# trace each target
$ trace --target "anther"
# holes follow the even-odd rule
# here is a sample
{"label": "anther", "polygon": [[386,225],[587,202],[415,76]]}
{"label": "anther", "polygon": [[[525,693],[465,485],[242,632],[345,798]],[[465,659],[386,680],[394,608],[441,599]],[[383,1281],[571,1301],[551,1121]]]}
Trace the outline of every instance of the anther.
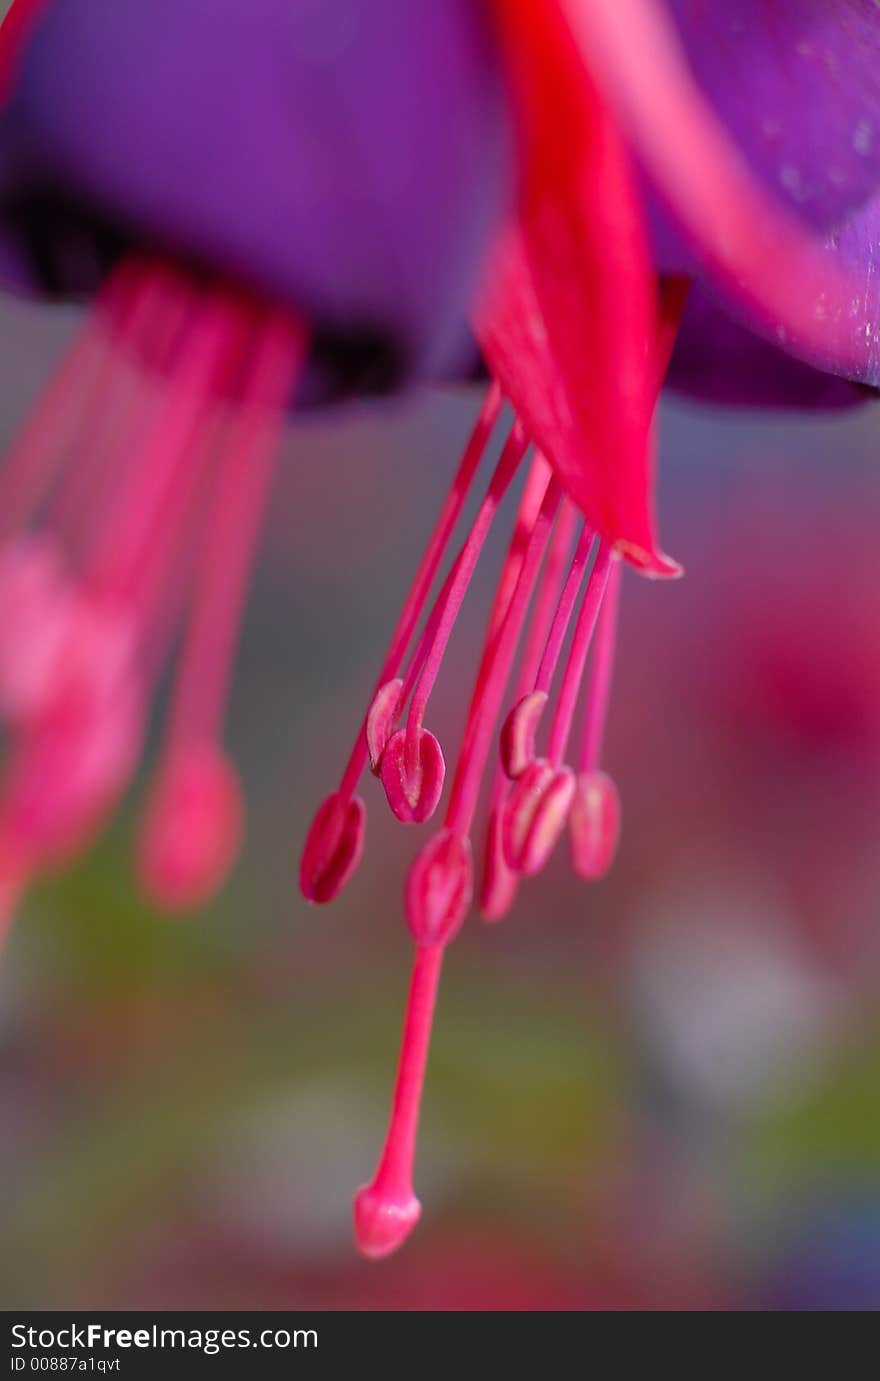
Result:
{"label": "anther", "polygon": [[400,704],[404,683],[401,678],[396,677],[382,685],[375,694],[366,717],[365,732],[371,770],[374,774],[378,774],[381,766],[382,759],[400,712]]}
{"label": "anther", "polygon": [[[577,525],[577,512],[571,504],[563,502],[552,535],[535,602],[529,618],[528,630],[522,658],[517,674],[514,695],[516,702],[533,686],[542,658],[542,654],[553,620]],[[480,894],[480,912],[487,921],[498,921],[505,916],[515,900],[519,885],[519,877],[508,865],[504,856],[503,839],[505,805],[510,791],[510,782],[500,760],[495,769],[484,848],[484,862]]]}
{"label": "anther", "polygon": [[317,811],[305,841],[300,864],[300,888],[306,900],[322,905],[334,899],[345,886],[359,865],[363,853],[366,827],[366,811],[362,799],[357,796],[345,798],[338,792],[327,797]]}
{"label": "anther", "polygon": [[447,828],[424,845],[412,864],[407,878],[405,896],[406,918],[411,934],[418,944],[425,946],[446,946],[458,932],[470,907],[473,891],[473,871],[472,852],[469,839]]}
{"label": "anther", "polygon": [[548,701],[548,693],[542,690],[535,690],[524,696],[510,712],[502,728],[500,743],[501,760],[507,776],[512,780],[519,778],[535,758],[535,740],[542,716]]}
{"label": "anther", "polygon": [[578,774],[569,819],[572,865],[575,871],[583,880],[594,881],[604,876],[612,864],[619,841],[621,817],[620,797],[615,783],[605,772],[597,771]]}

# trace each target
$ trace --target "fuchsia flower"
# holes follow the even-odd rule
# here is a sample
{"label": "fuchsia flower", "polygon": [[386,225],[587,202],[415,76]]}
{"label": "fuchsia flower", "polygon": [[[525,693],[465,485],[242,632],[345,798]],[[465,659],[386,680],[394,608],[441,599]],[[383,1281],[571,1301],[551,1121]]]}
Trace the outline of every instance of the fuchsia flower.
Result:
{"label": "fuchsia flower", "polygon": [[[786,400],[849,401],[880,378],[876,290],[871,274],[880,168],[879,16],[869,0],[810,1],[793,14],[764,0],[724,7],[632,0],[263,0],[19,0],[4,25],[0,77],[7,101],[0,123],[0,272],[17,289],[94,296],[94,311],[0,476],[0,707],[11,745],[0,797],[0,889],[8,915],[32,875],[83,848],[118,801],[136,767],[152,689],[184,628],[165,749],[140,833],[139,874],[149,893],[172,908],[200,903],[222,883],[241,841],[242,811],[237,777],[221,746],[233,651],[278,440],[288,407],[465,373],[473,364],[471,324],[492,381],[408,596],[338,785],[316,812],[299,872],[306,898],[327,903],[351,880],[364,848],[366,808],[356,789],[369,763],[398,819],[421,825],[437,812],[445,791],[445,754],[430,728],[430,700],[460,608],[505,494],[524,476],[440,828],[416,856],[404,891],[415,959],[388,1139],[374,1179],[355,1199],[356,1238],[368,1257],[393,1251],[419,1218],[411,1171],[432,1017],[444,953],[477,896],[483,915],[497,921],[568,830],[573,868],[588,880],[610,867],[621,823],[617,789],[600,765],[623,560],[655,577],[679,573],[655,540],[652,413],[673,351],[690,278],[700,279],[672,368],[677,382],[717,396],[720,371],[736,396],[754,400],[755,357],[777,361]],[[470,528],[449,560],[455,532],[495,438],[501,445]],[[740,320],[739,348],[713,356],[717,303]],[[692,332],[716,371],[710,384],[688,362]],[[493,775],[485,836],[473,844],[483,779]],[[757,401],[778,400],[764,373]]]}

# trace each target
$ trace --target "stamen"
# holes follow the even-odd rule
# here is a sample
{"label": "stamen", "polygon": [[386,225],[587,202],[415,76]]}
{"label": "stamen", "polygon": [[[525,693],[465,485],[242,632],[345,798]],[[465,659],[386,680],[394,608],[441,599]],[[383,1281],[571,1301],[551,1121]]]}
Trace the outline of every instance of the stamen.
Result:
{"label": "stamen", "polygon": [[[516,704],[534,684],[560,595],[560,586],[565,576],[578,519],[577,510],[569,502],[563,502],[553,533],[534,608],[531,614],[526,642],[515,685],[514,698]],[[485,920],[496,921],[508,913],[518,890],[518,875],[507,865],[503,847],[503,812],[509,793],[509,779],[502,761],[496,765],[490,801],[480,898],[480,910]],[[502,728],[502,759],[504,753]]]}
{"label": "stamen", "polygon": [[[429,619],[425,635],[413,658],[413,666],[421,665],[404,733],[391,737],[382,764],[382,778],[392,811],[404,822],[423,821],[430,818],[439,800],[445,774],[445,765],[439,743],[422,729],[428,704],[449,640],[468,590],[494,519],[527,449],[528,441],[520,425],[515,424],[501,455],[475,519]],[[401,694],[406,698],[409,674]]]}
{"label": "stamen", "polygon": [[578,769],[582,774],[596,770],[600,758],[614,669],[622,567],[620,560],[610,562],[605,595],[597,628],[593,664],[585,715]]}
{"label": "stamen", "polygon": [[232,664],[261,522],[266,508],[286,408],[293,394],[307,344],[306,330],[286,315],[279,315],[262,324],[227,443],[227,450],[203,541],[199,579],[170,718],[165,753],[143,827],[140,850],[140,875],[151,897],[172,908],[200,905],[222,883],[237,853],[242,831],[242,806],[237,774],[219,747]]}
{"label": "stamen", "polygon": [[26,889],[32,870],[32,864],[25,851],[14,841],[0,840],[0,956],[2,954],[14,923],[18,907]]}
{"label": "stamen", "polygon": [[[446,817],[446,826],[463,837],[468,837],[476,808],[482,776],[519,637],[561,497],[561,489],[554,475],[547,485],[540,511],[533,527],[510,601],[492,642],[487,645],[478,671]],[[506,571],[502,571],[498,594],[505,588]],[[490,629],[498,616],[494,609],[490,619]]]}
{"label": "stamen", "polygon": [[131,272],[124,266],[109,278],[98,298],[96,308],[78,335],[39,403],[29,416],[6,454],[0,484],[0,541],[24,526],[48,489],[82,417],[87,415],[102,391],[102,368],[112,351],[112,317],[125,318],[127,310],[137,311],[137,304],[130,304]]}
{"label": "stamen", "polygon": [[[120,488],[104,526],[104,536],[90,562],[90,578],[96,589],[117,590],[123,584],[137,554],[153,532],[158,512],[176,470],[181,454],[185,453],[201,421],[207,401],[215,396],[225,373],[240,356],[244,319],[240,303],[231,295],[217,294],[197,311],[180,344],[180,363],[168,382],[162,410],[138,446],[129,469],[129,479]],[[169,287],[169,303],[172,307],[177,287]]]}
{"label": "stamen", "polygon": [[602,771],[596,770],[590,773],[578,775],[569,818],[572,866],[577,874],[586,881],[595,881],[604,876],[611,866],[618,847],[621,823],[621,807],[618,789],[612,778]]}
{"label": "stamen", "polygon": [[588,564],[595,533],[585,525],[580,536],[569,574],[562,592],[536,679],[535,690],[546,694],[550,689],[564,640]]}
{"label": "stamen", "polygon": [[11,723],[23,723],[37,714],[46,703],[54,685],[66,644],[72,595],[60,552],[55,542],[45,535],[17,538],[0,550],[0,712]]}
{"label": "stamen", "polygon": [[[312,901],[330,901],[353,875],[362,851],[365,810],[362,801],[354,813],[347,810],[366,765],[369,753],[366,715],[342,775],[338,791],[324,800],[315,818],[304,846],[300,876],[305,896]],[[397,675],[454,530],[465,504],[475,475],[499,416],[502,404],[501,389],[494,382],[489,389],[455,477],[440,512],[393,632],[386,656],[376,682],[374,696]],[[328,807],[334,800],[349,822],[345,835],[350,841],[357,836],[351,825],[358,819],[360,837],[356,847],[352,847],[345,867],[335,866],[327,878],[321,880],[315,870],[319,860],[336,856],[327,846],[336,832],[325,838],[326,822],[333,813]]]}
{"label": "stamen", "polygon": [[615,558],[606,543],[600,543],[581,606],[550,732],[547,755],[551,763],[558,767],[564,759],[570,733],[572,721],[591,641],[607,586],[611,563]]}
{"label": "stamen", "polygon": [[369,755],[371,771],[376,774],[380,771],[382,759],[398,718],[403,697],[404,682],[402,678],[396,677],[388,682],[377,691],[369,708],[365,724],[365,735]]}
{"label": "stamen", "polygon": [[397,819],[404,823],[423,823],[433,816],[441,797],[445,776],[445,761],[440,743],[431,731],[418,729],[413,748],[409,728],[396,731],[388,742],[381,761],[380,776],[389,806]]}
{"label": "stamen", "polygon": [[[590,644],[606,587],[612,555],[606,543],[600,543],[578,615],[568,659],[550,732],[547,758],[530,758],[514,785],[505,807],[501,837],[507,865],[522,875],[533,876],[546,864],[565,825],[575,792],[575,775],[563,762]],[[533,732],[526,735],[527,741],[514,740],[513,749],[533,749]],[[521,705],[528,712],[534,708],[528,697]],[[567,598],[567,588],[559,602],[563,613]],[[583,536],[577,552],[583,554]],[[531,722],[526,718],[526,728],[531,730]],[[554,641],[555,628],[551,633],[550,644]],[[539,712],[544,703],[538,702]]]}
{"label": "stamen", "polygon": [[372,1259],[384,1258],[398,1248],[417,1224],[422,1208],[412,1189],[413,1170],[420,1105],[443,955],[443,945],[419,946],[415,952],[391,1115],[383,1151],[373,1180],[358,1191],[354,1201],[354,1219],[356,1240],[361,1253]]}
{"label": "stamen", "polygon": [[583,580],[593,543],[595,533],[585,525],[574,555],[569,573],[562,590],[532,690],[518,700],[503,726],[501,740],[502,761],[507,774],[512,780],[520,776],[535,756],[534,746],[536,733],[546,703],[565,637]]}
{"label": "stamen", "polygon": [[409,872],[406,885],[405,906],[408,926],[417,944],[446,946],[458,932],[471,905],[473,889],[473,870],[470,840],[448,828],[443,830],[421,849]]}
{"label": "stamen", "polygon": [[488,621],[491,640],[484,652],[475,685],[444,829],[417,854],[406,881],[406,919],[417,944],[392,1113],[383,1153],[374,1179],[355,1198],[355,1233],[362,1253],[375,1257],[387,1255],[398,1247],[416,1224],[421,1210],[411,1184],[419,1110],[443,950],[459,929],[472,901],[473,875],[470,829],[493,729],[533,588],[561,498],[560,488],[539,456],[531,468]]}
{"label": "stamen", "polygon": [[438,620],[413,699],[408,720],[408,734],[416,733],[423,721],[427,702],[436,680],[445,650],[497,511],[518,469],[529,443],[521,426],[518,422],[511,432],[472,527],[455,565],[455,575],[441,607]]}
{"label": "stamen", "polygon": [[[520,514],[496,590],[488,627],[495,634],[484,650],[472,696],[441,839],[455,838],[459,846],[438,848],[436,840],[426,845],[411,866],[411,876],[417,880],[430,867],[434,894],[443,894],[448,900],[443,922],[453,931],[461,923],[468,908],[472,892],[470,831],[494,728],[529,601],[562,493],[541,460],[536,472],[536,461],[523,497]],[[535,518],[523,553],[521,521],[524,509],[533,507],[535,479],[544,489],[541,506]],[[416,934],[422,922],[417,910],[411,915],[408,907],[408,923]],[[444,888],[438,875],[444,862],[450,865],[450,875]],[[406,889],[409,904],[420,897],[420,888],[416,884]],[[516,580],[511,592],[510,567],[516,566]],[[450,905],[456,901],[458,912]]]}
{"label": "stamen", "polygon": [[586,703],[576,788],[570,816],[570,835],[572,866],[577,874],[588,881],[597,880],[607,872],[613,861],[619,841],[621,821],[620,797],[613,779],[598,769],[612,681],[622,568],[619,560],[611,564],[606,594],[599,621],[591,676]]}
{"label": "stamen", "polygon": [[329,795],[318,808],[307,836],[301,858],[299,881],[302,894],[306,900],[318,904],[327,904],[341,892],[355,872],[363,856],[366,822],[366,808],[360,796],[345,797],[341,791]]}
{"label": "stamen", "polygon": [[145,709],[139,684],[130,680],[102,688],[102,695],[90,703],[75,699],[62,700],[47,717],[17,739],[7,765],[0,801],[0,834],[13,858],[24,860],[29,873],[37,866],[65,862],[86,845],[127,784],[138,760],[144,731]]}
{"label": "stamen", "polygon": [[[493,382],[488,391],[474,429],[464,453],[457,473],[444,503],[401,611],[376,686],[377,690],[396,675],[422,611],[453,532],[463,509],[474,478],[500,414],[502,400],[500,388]],[[360,732],[340,784],[340,795],[349,795],[355,788],[364,768],[365,734]]]}

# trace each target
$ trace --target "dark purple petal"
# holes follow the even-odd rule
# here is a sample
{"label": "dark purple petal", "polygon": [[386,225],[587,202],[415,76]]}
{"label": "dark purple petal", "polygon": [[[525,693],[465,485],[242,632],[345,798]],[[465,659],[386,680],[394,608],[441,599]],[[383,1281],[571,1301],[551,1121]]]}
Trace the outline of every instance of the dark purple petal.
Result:
{"label": "dark purple petal", "polygon": [[432,372],[450,362],[488,237],[507,195],[509,166],[505,100],[483,7],[468,0],[52,0],[27,42],[16,90],[0,122],[0,263],[5,271],[17,263],[19,285],[54,278],[58,291],[90,291],[104,259],[129,240],[146,240],[245,279],[303,310],[318,332],[371,359],[384,355],[389,371]]}
{"label": "dark purple petal", "polygon": [[851,304],[850,324],[852,332],[863,339],[866,346],[867,366],[859,376],[863,381],[880,388],[880,192],[863,207],[851,215],[843,225],[829,234],[828,243],[846,266],[855,270],[861,289],[858,296]]}
{"label": "dark purple petal", "polygon": [[[827,245],[853,273],[859,288],[849,305],[840,338],[859,342],[860,368],[850,372],[830,358],[823,373],[787,354],[788,342],[780,331],[772,344],[727,317],[698,285],[693,288],[668,380],[672,386],[716,402],[804,407],[839,407],[880,390],[880,194],[828,235]],[[740,304],[725,299],[723,305],[743,319]],[[822,311],[821,300],[815,310]]]}
{"label": "dark purple petal", "polygon": [[[665,0],[673,15],[696,80],[761,181],[816,228],[827,229],[868,199],[880,185],[880,8],[875,0],[739,0],[718,4],[711,0]],[[688,254],[665,215],[652,205],[655,245],[661,262],[668,270],[688,264]]]}
{"label": "dark purple petal", "polygon": [[667,383],[672,389],[720,406],[816,410],[834,410],[860,404],[875,396],[868,388],[818,370],[790,356],[732,320],[707,295],[699,285],[692,286],[667,377]]}

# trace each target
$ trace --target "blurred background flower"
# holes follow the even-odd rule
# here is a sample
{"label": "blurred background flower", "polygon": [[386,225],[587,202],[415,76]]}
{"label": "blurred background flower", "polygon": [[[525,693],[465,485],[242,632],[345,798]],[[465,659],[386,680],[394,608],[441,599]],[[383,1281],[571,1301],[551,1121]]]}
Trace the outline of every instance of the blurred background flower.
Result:
{"label": "blurred background flower", "polygon": [[[74,873],[34,891],[0,976],[0,1077],[3,1251],[0,1292],[5,1307],[488,1309],[677,1309],[877,1307],[880,1193],[878,859],[880,777],[875,617],[880,570],[872,520],[880,505],[873,409],[815,421],[718,415],[671,402],[663,407],[664,524],[690,578],[664,589],[624,581],[618,691],[609,721],[608,761],[627,803],[620,859],[607,880],[586,894],[560,858],[539,888],[526,886],[504,927],[466,926],[439,1016],[419,1169],[428,1209],[404,1259],[376,1266],[352,1259],[347,1196],[380,1140],[407,959],[393,878],[401,875],[415,846],[379,812],[360,884],[328,912],[307,909],[295,890],[296,856],[327,743],[360,713],[364,664],[382,633],[388,601],[412,564],[446,482],[446,457],[475,414],[476,398],[454,391],[392,413],[363,411],[289,436],[231,709],[230,736],[252,803],[248,848],[224,898],[193,920],[171,922],[147,910],[127,885],[130,819],[123,819]],[[2,439],[10,435],[73,321],[41,309],[6,303],[0,322]],[[376,558],[386,493],[393,486],[412,518]],[[467,619],[476,633],[490,597],[488,566]]]}

